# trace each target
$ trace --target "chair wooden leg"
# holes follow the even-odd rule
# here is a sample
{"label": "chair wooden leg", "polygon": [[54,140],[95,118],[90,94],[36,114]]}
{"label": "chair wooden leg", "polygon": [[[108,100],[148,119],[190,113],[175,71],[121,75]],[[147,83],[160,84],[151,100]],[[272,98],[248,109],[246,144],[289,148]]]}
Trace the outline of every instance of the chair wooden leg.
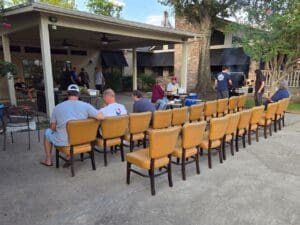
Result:
{"label": "chair wooden leg", "polygon": [[81,153],[80,156],[80,160],[83,161],[84,161],[84,153]]}
{"label": "chair wooden leg", "polygon": [[280,131],[282,127],[281,126],[281,122],[282,118],[281,117],[278,121],[278,126]]}
{"label": "chair wooden leg", "polygon": [[144,135],[143,142],[143,148],[146,148],[146,135]]}
{"label": "chair wooden leg", "polygon": [[245,132],[242,136],[243,149],[244,148],[246,147],[246,137],[245,139],[246,135]]}
{"label": "chair wooden leg", "polygon": [[197,174],[200,174],[199,159],[199,148],[197,148],[197,153],[195,157],[196,169]]}
{"label": "chair wooden leg", "polygon": [[186,162],[185,153],[185,149],[183,149],[182,156],[182,161],[181,165],[182,173],[182,179],[185,180],[186,180],[186,172],[185,168]]}
{"label": "chair wooden leg", "polygon": [[125,160],[124,157],[124,152],[123,143],[123,139],[122,137],[120,146],[121,156],[121,161],[123,162]]}
{"label": "chair wooden leg", "polygon": [[264,128],[264,138],[267,139],[267,125],[265,125]]}
{"label": "chair wooden leg", "polygon": [[211,156],[211,150],[209,146],[208,153],[208,166],[211,170],[212,167]]}
{"label": "chair wooden leg", "polygon": [[269,133],[271,137],[272,135],[272,123],[270,123],[269,128]]}
{"label": "chair wooden leg", "polygon": [[74,167],[74,158],[73,149],[71,146],[70,155],[70,162],[71,166],[70,164],[71,170],[71,176],[74,177],[75,176]]}
{"label": "chair wooden leg", "polygon": [[104,157],[104,165],[107,166],[107,153],[106,144],[106,140],[104,140],[104,145],[103,149]]}
{"label": "chair wooden leg", "polygon": [[274,126],[274,132],[277,132],[277,115],[275,115]]}
{"label": "chair wooden leg", "polygon": [[204,149],[200,148],[200,156],[204,155],[203,154],[203,150]]}
{"label": "chair wooden leg", "polygon": [[151,159],[150,166],[149,174],[150,178],[151,190],[151,194],[154,195],[155,195],[155,187],[154,172],[154,159]]}
{"label": "chair wooden leg", "polygon": [[127,171],[126,180],[127,184],[130,184],[130,179],[131,167],[131,163],[127,162]]}
{"label": "chair wooden leg", "polygon": [[92,146],[92,149],[90,153],[90,157],[93,171],[94,170],[96,170],[95,160],[94,155],[94,149]]}
{"label": "chair wooden leg", "polygon": [[251,145],[251,130],[249,128],[248,133],[248,144]]}
{"label": "chair wooden leg", "polygon": [[169,160],[169,163],[167,168],[168,172],[168,178],[169,186],[172,187],[173,187],[172,177],[171,164],[172,164],[171,161],[171,155],[168,156]]}
{"label": "chair wooden leg", "polygon": [[56,168],[59,168],[59,152],[56,148]]}
{"label": "chair wooden leg", "polygon": [[234,154],[234,147],[233,149],[234,142],[233,144],[234,140],[234,136],[232,136],[232,138],[230,142],[230,148],[232,157]]}
{"label": "chair wooden leg", "polygon": [[218,150],[219,152],[219,157],[220,163],[223,163],[223,152],[222,154],[223,150],[223,147],[222,149],[223,143],[222,139],[220,140],[221,142],[220,149]]}
{"label": "chair wooden leg", "polygon": [[285,115],[283,115],[282,118],[282,124],[284,128],[285,125]]}
{"label": "chair wooden leg", "polygon": [[257,126],[256,131],[256,141],[259,142],[259,138],[258,131],[259,131]]}
{"label": "chair wooden leg", "polygon": [[176,161],[177,164],[181,163],[180,162],[180,158],[177,158]]}
{"label": "chair wooden leg", "polygon": [[226,160],[226,144],[225,137],[224,135],[222,142],[222,146],[223,160]]}
{"label": "chair wooden leg", "polygon": [[239,136],[237,134],[236,136],[235,142],[236,148],[236,152],[240,151],[239,150],[239,139],[238,141]]}
{"label": "chair wooden leg", "polygon": [[133,150],[134,142],[132,141],[130,141],[130,152],[134,151]]}

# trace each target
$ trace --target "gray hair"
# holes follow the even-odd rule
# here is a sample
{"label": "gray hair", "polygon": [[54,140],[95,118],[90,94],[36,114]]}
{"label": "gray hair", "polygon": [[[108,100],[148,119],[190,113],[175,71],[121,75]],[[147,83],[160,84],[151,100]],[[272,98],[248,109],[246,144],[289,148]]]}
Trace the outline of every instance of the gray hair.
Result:
{"label": "gray hair", "polygon": [[280,80],[278,83],[278,88],[281,89],[287,89],[287,87],[288,85],[286,80]]}
{"label": "gray hair", "polygon": [[115,92],[111,89],[106,89],[103,93],[103,97],[108,96],[115,97]]}

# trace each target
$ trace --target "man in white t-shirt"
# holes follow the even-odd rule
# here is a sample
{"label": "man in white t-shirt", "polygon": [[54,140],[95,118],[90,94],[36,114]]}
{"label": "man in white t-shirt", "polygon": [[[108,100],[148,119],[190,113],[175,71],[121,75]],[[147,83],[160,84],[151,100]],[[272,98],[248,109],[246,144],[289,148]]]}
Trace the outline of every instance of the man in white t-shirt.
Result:
{"label": "man in white t-shirt", "polygon": [[104,119],[106,117],[118,116],[127,114],[127,111],[124,105],[117,103],[115,99],[115,94],[113,90],[111,89],[106,89],[103,93],[103,99],[106,105],[106,106],[102,108],[99,110],[104,115]]}
{"label": "man in white t-shirt", "polygon": [[168,95],[169,94],[174,95],[178,94],[179,84],[177,82],[177,78],[174,76],[173,76],[170,83],[168,83],[167,88]]}

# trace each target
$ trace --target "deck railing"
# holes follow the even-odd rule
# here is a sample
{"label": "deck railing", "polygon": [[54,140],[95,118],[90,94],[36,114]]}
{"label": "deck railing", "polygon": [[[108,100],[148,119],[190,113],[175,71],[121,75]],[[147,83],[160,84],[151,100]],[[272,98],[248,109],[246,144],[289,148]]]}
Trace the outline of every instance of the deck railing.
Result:
{"label": "deck railing", "polygon": [[[287,80],[288,84],[288,87],[300,87],[300,70],[296,70],[286,75],[284,79]],[[273,81],[276,81],[281,79],[283,75],[283,72],[275,73],[269,70],[262,70],[262,72],[266,78],[266,86],[271,86]]]}

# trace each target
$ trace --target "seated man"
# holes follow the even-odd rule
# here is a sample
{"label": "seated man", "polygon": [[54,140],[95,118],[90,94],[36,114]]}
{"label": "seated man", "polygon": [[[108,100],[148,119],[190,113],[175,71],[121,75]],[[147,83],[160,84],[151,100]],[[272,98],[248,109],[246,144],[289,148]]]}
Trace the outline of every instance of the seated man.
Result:
{"label": "seated man", "polygon": [[134,113],[145,112],[154,112],[155,110],[154,106],[153,105],[149,100],[150,99],[143,98],[143,96],[141,92],[137,90],[134,90],[132,96],[132,97],[134,101],[133,107],[133,111]]}
{"label": "seated man", "polygon": [[67,90],[68,94],[68,100],[65,101],[57,105],[53,110],[50,122],[50,128],[45,130],[44,146],[45,154],[46,152],[46,157],[45,161],[39,162],[43,165],[48,166],[52,166],[52,155],[51,157],[52,146],[68,146],[68,137],[66,127],[67,122],[71,120],[77,120],[86,119],[90,116],[99,120],[103,119],[103,113],[99,112],[91,105],[87,103],[83,102],[79,100],[79,95],[80,91],[78,86],[74,84],[69,85]]}
{"label": "seated man", "polygon": [[156,104],[156,109],[161,110],[162,110],[166,109],[168,101],[168,99],[164,96],[165,94],[162,82],[159,80],[157,80],[155,85],[153,85],[152,90],[152,96],[151,101]]}
{"label": "seated man", "polygon": [[274,102],[276,102],[282,99],[287,98],[289,97],[289,93],[287,89],[287,81],[285,80],[280,80],[278,84],[278,90],[270,97],[266,100],[265,105],[265,109],[266,109],[268,104]]}
{"label": "seated man", "polygon": [[167,88],[167,90],[168,94],[173,95],[177,95],[178,93],[179,88],[179,84],[177,82],[177,78],[174,76],[173,76],[170,83],[168,83]]}
{"label": "seated man", "polygon": [[105,117],[118,116],[127,114],[127,111],[124,105],[117,103],[116,102],[115,98],[115,94],[113,90],[111,89],[106,89],[103,93],[103,99],[106,105],[105,107],[104,107],[99,110],[103,115]]}
{"label": "seated man", "polygon": [[18,78],[14,85],[16,90],[21,92],[27,95],[30,101],[34,102],[33,96],[32,96],[34,89],[33,87],[29,86],[26,85],[24,81],[20,78]]}

